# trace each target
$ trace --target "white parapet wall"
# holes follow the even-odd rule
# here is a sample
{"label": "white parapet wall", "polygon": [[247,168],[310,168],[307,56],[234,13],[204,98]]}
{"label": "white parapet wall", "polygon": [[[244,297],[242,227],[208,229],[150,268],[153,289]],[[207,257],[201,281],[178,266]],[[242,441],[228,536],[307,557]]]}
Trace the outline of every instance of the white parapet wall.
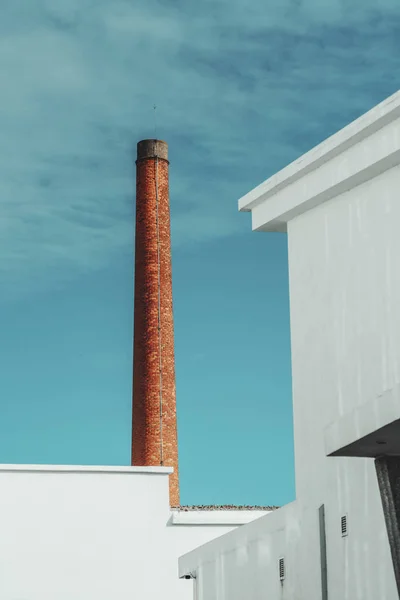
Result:
{"label": "white parapet wall", "polygon": [[0,600],[131,600],[137,598],[149,600],[192,600],[194,581],[178,579],[178,557],[183,554],[265,513],[265,511],[210,511],[169,509],[168,477],[172,469],[160,467],[122,467],[27,465],[0,465]]}

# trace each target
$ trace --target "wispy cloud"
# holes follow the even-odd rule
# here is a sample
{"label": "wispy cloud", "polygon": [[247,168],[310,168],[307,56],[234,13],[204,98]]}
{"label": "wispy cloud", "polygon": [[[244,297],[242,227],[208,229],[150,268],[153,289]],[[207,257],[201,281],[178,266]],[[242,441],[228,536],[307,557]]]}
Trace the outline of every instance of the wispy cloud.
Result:
{"label": "wispy cloud", "polygon": [[240,226],[235,201],[241,194],[400,87],[400,7],[397,0],[382,0],[378,6],[371,0],[255,0],[248,5],[238,0],[177,1],[151,0],[142,3],[125,0],[15,0],[3,7],[0,25],[0,268],[1,280],[21,289],[33,283],[57,285],[75,274],[102,267],[133,245],[134,145],[139,138],[154,136],[153,103],[157,105],[157,135],[169,141],[171,158],[171,182],[174,244],[185,244],[235,234]]}

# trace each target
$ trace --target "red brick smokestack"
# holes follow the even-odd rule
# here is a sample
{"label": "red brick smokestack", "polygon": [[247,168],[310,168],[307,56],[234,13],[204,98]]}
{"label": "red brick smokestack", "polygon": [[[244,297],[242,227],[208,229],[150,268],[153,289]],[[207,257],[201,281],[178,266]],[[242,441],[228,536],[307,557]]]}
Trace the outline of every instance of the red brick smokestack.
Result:
{"label": "red brick smokestack", "polygon": [[177,436],[175,370],[171,254],[168,145],[161,140],[143,140],[137,144],[136,179],[136,220],[134,330],[133,408],[132,451],[132,466],[173,466],[174,472],[170,477],[170,506],[179,506],[178,450]]}

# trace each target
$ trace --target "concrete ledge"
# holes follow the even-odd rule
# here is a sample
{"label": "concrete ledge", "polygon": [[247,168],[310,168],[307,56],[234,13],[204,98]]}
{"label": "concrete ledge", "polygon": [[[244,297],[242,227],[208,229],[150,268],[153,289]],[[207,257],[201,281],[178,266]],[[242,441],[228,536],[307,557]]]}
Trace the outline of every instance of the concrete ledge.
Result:
{"label": "concrete ledge", "polygon": [[353,456],[374,458],[384,455],[400,455],[400,385],[384,392],[383,394],[356,408],[328,426],[324,431],[326,456]]}
{"label": "concrete ledge", "polygon": [[[239,200],[239,210],[252,212],[252,230],[267,231],[286,231],[287,222],[314,207],[382,173],[386,170],[400,164],[400,91],[393,95],[270,178]],[[370,143],[373,136],[374,143]]]}
{"label": "concrete ledge", "polygon": [[171,525],[224,525],[228,526],[243,525],[264,516],[273,511],[261,511],[251,510],[247,511],[243,510],[233,510],[225,511],[221,510],[205,511],[178,511],[172,511],[171,522],[170,520]]}
{"label": "concrete ledge", "polygon": [[56,465],[4,464],[0,464],[0,472],[16,472],[71,473],[107,473],[130,474],[158,474],[169,475],[174,471],[172,467],[151,466],[147,467],[131,466],[98,466],[64,465]]}

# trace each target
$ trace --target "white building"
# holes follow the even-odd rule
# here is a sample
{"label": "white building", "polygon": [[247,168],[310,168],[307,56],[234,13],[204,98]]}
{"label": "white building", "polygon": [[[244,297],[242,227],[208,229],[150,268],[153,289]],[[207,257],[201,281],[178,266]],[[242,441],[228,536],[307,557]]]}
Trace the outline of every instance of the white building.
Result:
{"label": "white building", "polygon": [[168,479],[172,469],[165,467],[98,467],[11,465],[0,465],[0,600],[161,600],[190,600],[193,595],[193,581],[178,579],[178,556],[266,513],[258,510],[170,510]]}
{"label": "white building", "polygon": [[296,483],[296,501],[272,513],[200,547],[180,558],[180,577],[191,573],[195,578],[196,600],[394,600],[398,595],[395,572],[399,582],[400,556],[399,526],[400,504],[400,287],[400,91],[250,192],[238,202],[241,211],[251,211],[253,230],[287,232],[289,253],[290,305]]}

